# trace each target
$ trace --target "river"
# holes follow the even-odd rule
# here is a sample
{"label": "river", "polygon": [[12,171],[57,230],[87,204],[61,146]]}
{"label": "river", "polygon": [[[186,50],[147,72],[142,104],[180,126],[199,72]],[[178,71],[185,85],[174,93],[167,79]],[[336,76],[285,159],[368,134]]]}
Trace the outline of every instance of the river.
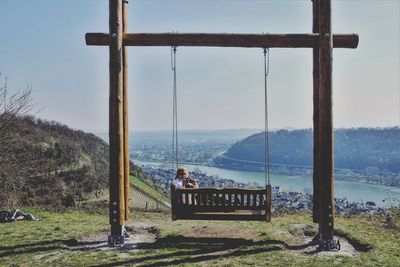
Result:
{"label": "river", "polygon": [[[377,185],[365,183],[339,181],[335,181],[335,197],[341,198],[345,198],[350,201],[361,202],[371,201],[375,202],[377,206],[386,207],[390,205],[388,201],[381,201],[389,196],[392,198],[397,198],[400,202],[400,188],[381,185]],[[191,171],[197,169],[211,176],[219,176],[220,178],[231,179],[238,182],[249,183],[256,182],[261,185],[264,184],[264,172],[258,172],[230,170],[214,167],[199,165],[184,164]],[[271,186],[280,186],[281,190],[295,191],[300,192],[312,192],[312,177],[302,176],[287,176],[271,174]],[[139,166],[146,165],[163,168],[170,168],[171,164],[152,162],[135,161]]]}

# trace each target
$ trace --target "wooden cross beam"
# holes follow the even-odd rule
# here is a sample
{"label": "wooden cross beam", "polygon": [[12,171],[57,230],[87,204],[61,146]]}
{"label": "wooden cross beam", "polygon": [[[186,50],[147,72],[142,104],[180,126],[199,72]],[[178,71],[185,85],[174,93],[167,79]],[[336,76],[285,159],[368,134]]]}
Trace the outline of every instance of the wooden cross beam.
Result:
{"label": "wooden cross beam", "polygon": [[[313,48],[318,47],[320,38],[318,33],[306,34],[238,34],[216,33],[124,33],[122,37],[123,46],[195,46],[224,47],[267,48]],[[338,48],[357,48],[359,39],[357,34],[333,34],[333,47]],[[110,42],[110,37],[108,33],[87,33],[85,37],[87,45],[104,46],[108,46]]]}

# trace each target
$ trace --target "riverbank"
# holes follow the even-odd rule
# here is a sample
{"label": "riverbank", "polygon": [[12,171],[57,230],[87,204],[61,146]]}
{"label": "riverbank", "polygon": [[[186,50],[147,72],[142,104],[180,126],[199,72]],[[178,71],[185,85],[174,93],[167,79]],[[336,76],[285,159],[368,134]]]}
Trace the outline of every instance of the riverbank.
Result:
{"label": "riverbank", "polygon": [[[366,178],[367,174],[365,170],[343,169],[335,168],[335,181],[347,182],[362,183],[374,185],[379,185],[398,188],[400,191],[400,186],[395,184],[385,183],[386,179],[377,179],[377,181],[370,180]],[[276,164],[270,163],[270,173],[280,176],[311,176],[313,171],[312,166],[305,166],[281,164]],[[217,164],[213,161],[200,163],[196,162],[187,162],[183,161],[179,164],[194,166],[209,167],[232,171],[247,172],[253,172],[258,173],[263,172],[263,166],[253,167],[249,166],[245,167],[241,165],[236,166]],[[371,176],[386,176],[391,178],[394,180],[398,178],[399,174],[386,172],[380,173],[372,170]],[[143,161],[138,159],[137,162],[156,164],[161,164],[167,166],[171,165],[171,161],[147,160]]]}
{"label": "riverbank", "polygon": [[[389,201],[383,201],[386,199],[391,198],[400,199],[400,188],[356,182],[339,181],[335,179],[335,197],[337,198],[344,199],[350,202],[366,203],[368,201],[375,202],[378,207],[390,207]],[[197,173],[215,178],[216,179],[220,178],[235,181],[233,182],[242,183],[246,185],[251,184],[264,185],[265,181],[264,172],[258,172],[242,171],[228,170],[214,167],[198,165],[184,164],[192,173],[193,177],[197,175]],[[270,177],[272,186],[279,186],[282,192],[293,192],[312,193],[312,176],[279,175],[272,173]],[[138,166],[159,168],[164,169],[171,169],[171,164],[155,162],[134,161]],[[169,179],[174,176],[171,172]]]}
{"label": "riverbank", "polygon": [[[281,186],[272,186],[272,213],[291,212],[312,212],[312,194],[308,193],[282,190]],[[384,216],[388,214],[388,208],[378,206],[373,200],[368,200],[364,202],[350,201],[345,198],[335,198],[335,207],[336,213],[346,216],[357,214],[377,215]],[[226,179],[207,175],[203,173],[192,171],[191,175],[196,178],[201,188],[202,187],[209,187],[224,188],[228,187],[241,188],[263,188],[263,186],[253,182],[244,183],[242,182],[237,182],[232,179]],[[143,171],[156,183],[168,190],[170,187],[172,181],[171,177],[175,175],[174,170],[142,165]]]}

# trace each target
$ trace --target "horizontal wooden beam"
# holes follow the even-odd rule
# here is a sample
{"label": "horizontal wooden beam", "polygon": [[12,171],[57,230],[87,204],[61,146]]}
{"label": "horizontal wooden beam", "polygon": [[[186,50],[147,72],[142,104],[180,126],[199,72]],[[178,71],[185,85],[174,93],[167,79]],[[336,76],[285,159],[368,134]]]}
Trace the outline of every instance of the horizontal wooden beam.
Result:
{"label": "horizontal wooden beam", "polygon": [[[231,47],[260,48],[311,48],[318,47],[319,43],[319,33],[307,34],[242,34],[198,33],[125,33],[123,36],[123,46],[197,46],[220,47]],[[333,34],[333,44],[335,48],[357,48],[359,39],[358,34]],[[109,33],[86,33],[86,45],[107,46],[109,43]]]}

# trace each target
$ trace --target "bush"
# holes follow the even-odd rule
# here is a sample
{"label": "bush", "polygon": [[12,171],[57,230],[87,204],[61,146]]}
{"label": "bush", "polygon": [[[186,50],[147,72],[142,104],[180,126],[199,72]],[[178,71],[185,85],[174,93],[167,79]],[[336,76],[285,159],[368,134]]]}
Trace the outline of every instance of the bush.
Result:
{"label": "bush", "polygon": [[[398,229],[400,229],[400,199],[394,198],[387,198],[383,201],[389,200],[390,202],[391,208],[390,206],[389,212],[386,217],[386,223],[389,228]],[[392,204],[393,201],[396,204]]]}

